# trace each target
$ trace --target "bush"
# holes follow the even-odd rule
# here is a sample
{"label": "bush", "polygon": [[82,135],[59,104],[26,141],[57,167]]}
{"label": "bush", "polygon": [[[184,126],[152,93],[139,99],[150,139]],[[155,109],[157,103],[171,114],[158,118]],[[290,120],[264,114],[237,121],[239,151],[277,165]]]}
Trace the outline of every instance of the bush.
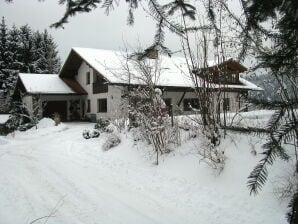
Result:
{"label": "bush", "polygon": [[90,131],[86,130],[84,130],[82,135],[83,135],[84,138],[87,139],[91,138],[90,133]]}
{"label": "bush", "polygon": [[110,125],[110,121],[109,119],[101,118],[97,121],[97,122],[94,127],[94,129],[96,129],[103,132],[106,132],[106,128]]}
{"label": "bush", "polygon": [[114,133],[116,130],[117,129],[116,126],[115,126],[112,124],[111,124],[107,126],[104,131],[107,133]]}
{"label": "bush", "polygon": [[84,130],[82,136],[83,134],[83,136],[85,139],[96,138],[100,136],[100,132],[96,130],[93,130],[93,132],[91,132],[88,130]]}
{"label": "bush", "polygon": [[94,138],[96,138],[100,136],[100,132],[96,130],[93,130],[92,134],[91,132],[91,137]]}
{"label": "bush", "polygon": [[109,135],[108,136],[102,147],[104,151],[106,151],[120,144],[121,140],[120,137],[113,133]]}

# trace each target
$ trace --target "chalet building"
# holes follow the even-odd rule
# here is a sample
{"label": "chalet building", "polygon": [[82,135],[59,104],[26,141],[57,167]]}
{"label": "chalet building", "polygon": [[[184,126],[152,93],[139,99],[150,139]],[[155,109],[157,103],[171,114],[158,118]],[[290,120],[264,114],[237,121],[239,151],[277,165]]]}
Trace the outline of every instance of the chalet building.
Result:
{"label": "chalet building", "polygon": [[[142,75],[131,65],[126,60],[121,52],[105,50],[82,48],[72,48],[59,74],[27,74],[23,73],[19,74],[19,78],[17,84],[19,94],[29,111],[34,109],[34,104],[38,103],[42,109],[41,113],[45,116],[51,116],[54,112],[58,112],[64,120],[79,120],[88,117],[95,120],[101,117],[113,118],[119,114],[121,100],[131,86],[139,86],[144,84]],[[209,83],[212,90],[217,94],[220,88],[220,104],[217,106],[220,111],[225,110],[234,112],[241,109],[240,96],[251,90],[257,91],[261,89],[252,83],[240,77],[239,74],[247,70],[246,68],[234,60],[230,59],[218,65],[215,65],[195,71],[200,81]],[[155,83],[163,92],[163,97],[167,105],[171,104],[178,109],[187,113],[190,110],[189,103],[195,108],[198,102],[193,91],[194,85],[187,73],[188,70],[184,58],[176,57],[168,57],[159,55],[160,67],[160,73],[158,78]],[[157,59],[146,59],[150,63],[155,64]],[[129,76],[125,67],[129,67]]]}

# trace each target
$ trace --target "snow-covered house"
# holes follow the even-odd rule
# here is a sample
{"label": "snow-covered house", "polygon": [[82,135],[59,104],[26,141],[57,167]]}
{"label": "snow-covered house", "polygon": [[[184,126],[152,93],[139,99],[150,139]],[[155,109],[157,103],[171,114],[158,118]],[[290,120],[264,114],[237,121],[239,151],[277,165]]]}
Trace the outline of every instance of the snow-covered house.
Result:
{"label": "snow-covered house", "polygon": [[[72,120],[81,119],[87,116],[94,118],[105,117],[113,117],[118,113],[120,102],[130,86],[144,85],[141,79],[141,75],[128,63],[121,52],[105,50],[84,48],[72,48],[59,74],[19,74],[18,87],[22,100],[29,110],[33,110],[34,98],[38,97],[39,102],[42,106],[43,110],[43,116],[50,116],[55,112],[60,113],[63,119]],[[193,83],[187,74],[188,69],[184,58],[174,57],[159,56],[160,70],[159,77],[156,81],[156,85],[163,91],[163,98],[167,104],[177,105],[183,111],[189,111],[189,103],[195,106],[196,102],[196,98],[193,91]],[[214,78],[212,88],[216,91],[220,88],[224,91],[219,107],[231,111],[237,111],[241,106],[239,101],[241,94],[245,94],[250,90],[261,90],[260,88],[240,77],[239,73],[243,72],[247,69],[237,62],[232,60],[228,60],[220,65],[213,66],[206,68],[214,74]],[[220,81],[220,77],[217,72],[222,65],[228,72],[224,82]],[[130,73],[129,77],[126,68],[128,65]]]}

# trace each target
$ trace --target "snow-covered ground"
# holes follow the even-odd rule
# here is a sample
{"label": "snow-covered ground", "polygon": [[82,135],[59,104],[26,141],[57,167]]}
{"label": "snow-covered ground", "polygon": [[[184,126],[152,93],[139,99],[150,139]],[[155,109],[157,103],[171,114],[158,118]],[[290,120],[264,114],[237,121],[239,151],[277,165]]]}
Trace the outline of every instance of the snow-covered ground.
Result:
{"label": "snow-covered ground", "polygon": [[[86,140],[81,136],[84,129],[92,129],[95,124],[87,123],[68,123],[55,126],[50,120],[43,120],[37,129],[33,128],[25,132],[16,132],[14,136],[0,137],[0,224],[26,224],[43,217],[49,216],[33,223],[73,223],[96,224],[128,223],[132,224],[147,223],[178,223],[185,224],[189,223],[228,224],[286,223],[287,200],[279,202],[274,193],[274,184],[290,164],[278,160],[270,169],[270,174],[268,182],[258,196],[250,196],[246,186],[247,177],[262,155],[255,156],[250,153],[253,146],[260,153],[260,146],[264,140],[257,137],[229,133],[221,146],[225,151],[227,158],[225,168],[220,175],[210,169],[204,162],[200,162],[200,158],[196,151],[200,144],[197,139],[185,140],[182,145],[170,153],[161,157],[159,166],[154,165],[154,155],[149,145],[141,142],[136,143],[132,140],[131,133],[120,133],[121,141],[120,145],[108,151],[103,151],[102,146],[107,135],[103,133],[100,137]],[[256,121],[252,114],[246,118]],[[260,113],[263,120],[266,113]]]}

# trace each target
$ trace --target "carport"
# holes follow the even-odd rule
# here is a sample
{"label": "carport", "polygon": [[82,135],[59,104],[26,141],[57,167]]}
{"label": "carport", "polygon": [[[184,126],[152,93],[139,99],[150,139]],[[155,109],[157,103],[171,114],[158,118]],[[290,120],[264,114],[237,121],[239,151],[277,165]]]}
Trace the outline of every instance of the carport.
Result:
{"label": "carport", "polygon": [[59,113],[62,120],[77,120],[81,119],[84,113],[84,109],[83,105],[86,99],[87,93],[80,85],[76,80],[61,78],[56,74],[30,74],[20,73],[17,85],[17,88],[20,93],[23,102],[28,111],[33,110],[34,106],[37,101],[40,109],[40,113],[44,117],[53,117],[54,112]]}
{"label": "carport", "polygon": [[65,100],[63,101],[47,101],[44,103],[43,112],[43,117],[52,117],[54,113],[59,113],[61,120],[67,120],[67,101]]}

